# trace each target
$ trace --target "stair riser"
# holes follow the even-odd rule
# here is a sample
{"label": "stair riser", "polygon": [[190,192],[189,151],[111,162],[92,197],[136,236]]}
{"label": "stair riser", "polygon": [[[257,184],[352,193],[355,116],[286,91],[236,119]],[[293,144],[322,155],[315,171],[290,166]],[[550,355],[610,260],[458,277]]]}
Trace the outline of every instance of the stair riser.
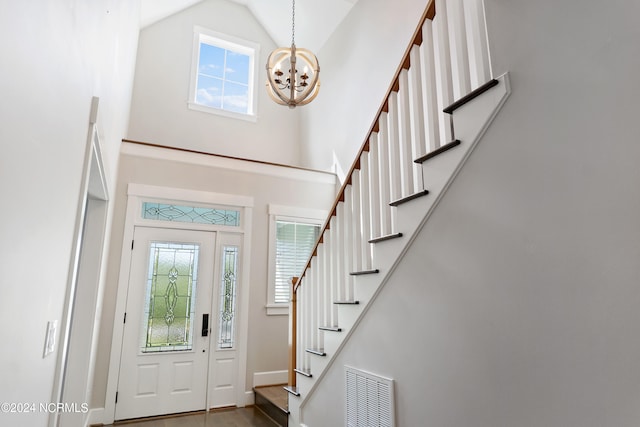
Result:
{"label": "stair riser", "polygon": [[312,355],[310,362],[311,371],[314,373],[314,377],[317,375],[321,375],[331,359],[329,356],[320,356]]}
{"label": "stair riser", "polygon": [[255,406],[268,416],[280,426],[283,427],[288,427],[288,413],[285,412],[280,408],[275,405],[259,393],[255,393]]}
{"label": "stair riser", "polygon": [[[315,381],[313,377],[311,378],[300,375],[298,375],[296,380],[296,384],[298,391],[302,397],[308,395]],[[292,397],[291,395],[289,398],[289,403],[291,406]]]}

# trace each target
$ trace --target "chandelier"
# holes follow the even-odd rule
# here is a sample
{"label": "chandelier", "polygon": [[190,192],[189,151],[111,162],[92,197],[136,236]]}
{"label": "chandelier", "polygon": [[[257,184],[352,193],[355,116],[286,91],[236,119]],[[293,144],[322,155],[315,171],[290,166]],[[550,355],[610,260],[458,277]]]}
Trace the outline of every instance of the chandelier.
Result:
{"label": "chandelier", "polygon": [[292,39],[290,48],[277,48],[269,55],[267,65],[267,92],[276,103],[294,108],[299,105],[304,105],[309,103],[317,96],[320,84],[319,77],[319,65],[316,57],[310,50],[295,47],[295,0],[292,0]]}

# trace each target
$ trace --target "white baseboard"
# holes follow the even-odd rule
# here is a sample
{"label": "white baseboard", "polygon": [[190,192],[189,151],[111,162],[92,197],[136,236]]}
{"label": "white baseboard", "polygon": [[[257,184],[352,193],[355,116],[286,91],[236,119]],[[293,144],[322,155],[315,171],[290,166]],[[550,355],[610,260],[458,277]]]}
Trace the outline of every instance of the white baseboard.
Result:
{"label": "white baseboard", "polygon": [[258,372],[254,373],[253,384],[254,387],[279,384],[286,384],[288,380],[288,370],[283,370],[281,371]]}
{"label": "white baseboard", "polygon": [[[244,405],[242,406],[251,406],[255,404],[255,396],[253,391],[247,391],[245,392],[244,401]],[[240,406],[242,405],[237,405]]]}
{"label": "white baseboard", "polygon": [[93,408],[89,410],[84,427],[88,427],[92,425],[104,425],[104,408]]}
{"label": "white baseboard", "polygon": [[[281,371],[274,371],[254,373],[253,387],[287,383],[288,377],[288,370],[283,370]],[[88,427],[97,424],[99,425],[104,424],[104,408],[92,408],[90,410],[84,427]],[[244,396],[244,402],[239,402],[238,406],[249,406],[255,403],[254,393],[251,389],[250,391],[245,391]]]}

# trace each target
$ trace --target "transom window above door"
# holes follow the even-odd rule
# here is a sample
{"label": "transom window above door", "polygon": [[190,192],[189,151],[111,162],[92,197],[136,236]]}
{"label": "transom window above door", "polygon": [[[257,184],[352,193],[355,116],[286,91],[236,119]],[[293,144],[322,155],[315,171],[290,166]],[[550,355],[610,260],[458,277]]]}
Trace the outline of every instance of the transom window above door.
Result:
{"label": "transom window above door", "polygon": [[236,227],[240,226],[240,210],[232,208],[206,207],[168,203],[150,202],[144,201],[142,204],[141,215],[143,219],[163,221],[214,225],[231,226]]}
{"label": "transom window above door", "polygon": [[256,80],[257,76],[256,61],[259,51],[259,45],[255,43],[218,33],[196,26],[194,30],[194,40],[189,103],[189,108],[235,118],[256,121]]}

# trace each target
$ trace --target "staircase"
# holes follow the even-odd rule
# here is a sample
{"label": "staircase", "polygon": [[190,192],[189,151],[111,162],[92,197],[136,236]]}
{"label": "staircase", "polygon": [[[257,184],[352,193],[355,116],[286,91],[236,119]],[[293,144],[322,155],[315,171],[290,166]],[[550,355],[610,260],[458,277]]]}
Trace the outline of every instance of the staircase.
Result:
{"label": "staircase", "polygon": [[365,316],[369,307],[438,203],[510,93],[508,75],[491,78],[482,0],[430,0],[382,105],[339,193],[312,255],[299,279],[292,286],[290,338],[289,416],[289,426],[304,425],[305,406],[346,341]]}

